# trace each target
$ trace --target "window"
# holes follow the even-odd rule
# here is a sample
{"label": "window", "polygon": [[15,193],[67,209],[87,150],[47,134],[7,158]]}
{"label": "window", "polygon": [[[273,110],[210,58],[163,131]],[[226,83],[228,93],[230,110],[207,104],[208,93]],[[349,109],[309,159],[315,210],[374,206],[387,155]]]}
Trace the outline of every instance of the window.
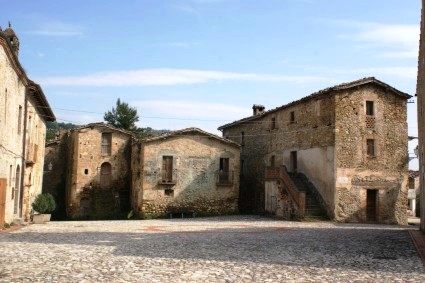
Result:
{"label": "window", "polygon": [[85,175],[88,175],[89,171],[88,169],[85,169],[84,172]]}
{"label": "window", "polygon": [[295,123],[295,113],[296,112],[292,111],[290,113],[290,122],[291,124]]}
{"label": "window", "polygon": [[274,116],[271,120],[271,129],[276,129],[276,119]]}
{"label": "window", "polygon": [[245,134],[242,130],[241,135],[241,145],[244,146],[245,144]]}
{"label": "window", "polygon": [[101,151],[102,155],[111,155],[111,151],[112,137],[112,133],[102,133],[102,138]]}
{"label": "window", "polygon": [[171,183],[173,180],[173,156],[163,156],[162,171],[162,182],[165,183]]}
{"label": "window", "polygon": [[9,176],[9,186],[12,186],[12,182],[11,184],[12,181],[13,167],[14,166],[10,165]]}
{"label": "window", "polygon": [[370,116],[374,116],[374,102],[372,101],[366,101],[366,115]]}
{"label": "window", "polygon": [[110,163],[106,162],[102,163],[100,171],[100,184],[101,188],[109,188],[111,184],[112,167]]}
{"label": "window", "polygon": [[240,163],[240,175],[243,176],[244,176],[244,167],[245,166],[244,162],[245,164],[244,160],[241,160]]}
{"label": "window", "polygon": [[167,196],[173,197],[174,195],[174,190],[170,189],[165,189],[164,191],[164,195]]}
{"label": "window", "polygon": [[15,184],[14,205],[14,214],[16,214],[18,213],[19,203],[19,194],[18,194],[20,187],[20,174],[21,176],[20,166],[18,165],[16,169],[15,176]]}
{"label": "window", "polygon": [[270,158],[270,165],[271,167],[275,167],[275,155],[272,155]]}
{"label": "window", "polygon": [[219,178],[219,183],[222,184],[230,183],[229,164],[229,158],[220,158]]}
{"label": "window", "polygon": [[8,107],[7,103],[8,95],[8,91],[6,87],[5,91],[4,106],[5,106],[4,111],[4,120],[6,124],[7,111]]}
{"label": "window", "polygon": [[375,144],[375,140],[373,139],[367,139],[367,156],[374,157],[376,153]]}
{"label": "window", "polygon": [[21,130],[22,118],[22,106],[19,106],[18,121],[18,134],[21,134]]}

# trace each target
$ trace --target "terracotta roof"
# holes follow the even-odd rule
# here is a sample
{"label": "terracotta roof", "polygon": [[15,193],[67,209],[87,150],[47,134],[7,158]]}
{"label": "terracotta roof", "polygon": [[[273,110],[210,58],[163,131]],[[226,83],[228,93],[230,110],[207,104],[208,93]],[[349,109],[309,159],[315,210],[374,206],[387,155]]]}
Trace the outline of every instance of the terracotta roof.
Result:
{"label": "terracotta roof", "polygon": [[374,84],[392,92],[393,93],[405,99],[411,98],[412,96],[406,93],[402,92],[379,80],[374,77],[367,77],[358,80],[346,83],[341,84],[331,87],[329,87],[313,93],[308,96],[273,109],[264,112],[260,114],[244,118],[224,125],[219,127],[218,130],[221,130],[225,128],[263,117],[268,114],[305,102],[310,100],[332,95],[339,91],[362,86],[373,83]]}
{"label": "terracotta roof", "polygon": [[131,136],[134,136],[134,133],[132,132],[121,129],[105,123],[103,122],[97,122],[95,123],[91,123],[84,125],[79,126],[71,129],[70,131],[72,132],[74,131],[83,129],[88,128],[102,127],[110,129],[116,131],[118,131]]}
{"label": "terracotta roof", "polygon": [[44,114],[43,117],[48,121],[52,121],[52,122],[56,120],[55,116],[48,102],[40,85],[30,80],[29,81],[29,92],[28,92],[34,99],[36,103],[36,107],[38,108],[40,112]]}
{"label": "terracotta roof", "polygon": [[194,127],[190,127],[192,128],[188,128],[180,130],[168,132],[164,134],[150,138],[148,138],[144,139],[138,142],[143,143],[147,143],[155,141],[163,140],[168,138],[177,137],[181,137],[179,136],[194,134],[200,136],[204,136],[218,140],[218,141],[226,143],[236,147],[240,147],[240,145],[239,144],[227,139],[221,137],[202,130],[198,128]]}

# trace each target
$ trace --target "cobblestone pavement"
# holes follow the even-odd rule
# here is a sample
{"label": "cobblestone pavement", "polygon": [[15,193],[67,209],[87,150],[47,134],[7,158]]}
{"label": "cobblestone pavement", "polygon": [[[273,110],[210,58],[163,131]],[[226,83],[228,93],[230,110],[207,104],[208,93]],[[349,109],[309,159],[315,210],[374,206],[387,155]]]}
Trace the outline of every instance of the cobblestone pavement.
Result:
{"label": "cobblestone pavement", "polygon": [[339,224],[328,222],[307,223],[282,221],[254,216],[230,216],[226,217],[187,219],[128,221],[53,222],[40,225],[32,225],[11,233],[0,233],[0,282],[331,282],[425,282],[425,271],[407,231],[408,227],[380,225],[354,224]]}

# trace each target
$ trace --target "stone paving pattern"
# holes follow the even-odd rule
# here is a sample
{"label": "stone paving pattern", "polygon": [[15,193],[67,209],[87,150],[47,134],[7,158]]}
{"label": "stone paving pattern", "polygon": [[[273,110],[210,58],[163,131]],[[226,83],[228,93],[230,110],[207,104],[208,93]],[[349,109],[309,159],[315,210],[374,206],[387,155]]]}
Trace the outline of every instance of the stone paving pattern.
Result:
{"label": "stone paving pattern", "polygon": [[407,226],[355,224],[340,224],[329,222],[290,222],[254,216],[230,216],[226,217],[183,219],[131,221],[92,221],[52,222],[40,225],[32,225],[13,232],[0,234],[0,282],[331,282],[425,282],[425,270],[409,235]]}

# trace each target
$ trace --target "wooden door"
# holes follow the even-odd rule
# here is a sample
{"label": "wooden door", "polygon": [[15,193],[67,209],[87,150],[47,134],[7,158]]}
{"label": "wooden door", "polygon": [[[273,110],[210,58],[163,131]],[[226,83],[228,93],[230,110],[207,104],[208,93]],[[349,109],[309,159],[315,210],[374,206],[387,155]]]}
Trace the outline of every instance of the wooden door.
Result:
{"label": "wooden door", "polygon": [[367,190],[367,203],[366,207],[367,221],[370,222],[376,222],[377,220],[377,190]]}
{"label": "wooden door", "polygon": [[100,184],[101,188],[108,188],[111,186],[112,176],[112,167],[110,163],[106,162],[105,162],[101,165],[100,176]]}
{"label": "wooden door", "polygon": [[5,221],[5,215],[6,197],[7,179],[0,179],[0,229],[3,228]]}

